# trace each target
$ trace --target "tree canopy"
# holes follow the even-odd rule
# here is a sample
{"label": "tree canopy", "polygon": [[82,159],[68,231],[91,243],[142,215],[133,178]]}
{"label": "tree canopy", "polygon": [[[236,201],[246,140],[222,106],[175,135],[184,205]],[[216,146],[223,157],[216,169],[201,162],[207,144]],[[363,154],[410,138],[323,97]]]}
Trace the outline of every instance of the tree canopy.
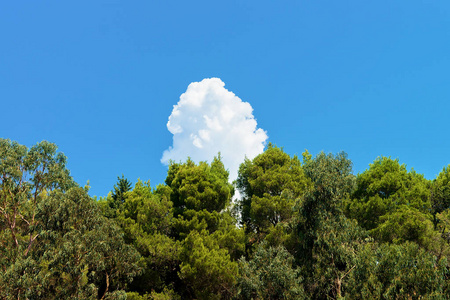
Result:
{"label": "tree canopy", "polygon": [[[81,187],[74,181],[66,167],[66,158],[54,144],[44,141],[30,148],[5,139],[0,140],[0,299],[133,299],[138,300],[161,299],[447,299],[450,292],[450,165],[445,167],[435,179],[429,180],[396,159],[380,156],[362,173],[354,175],[351,161],[344,152],[334,154],[321,152],[314,157],[306,150],[301,159],[270,143],[260,155],[242,162],[236,182],[229,183],[229,174],[219,155],[210,162],[195,162],[188,158],[183,162],[170,162],[165,183],[152,188],[149,181],[138,180],[134,185],[122,175],[117,180],[108,196],[96,200],[89,196],[89,186]],[[235,188],[239,191],[239,198],[233,200]]]}
{"label": "tree canopy", "polygon": [[66,159],[62,153],[58,153],[55,145],[47,142],[42,142],[29,149],[10,140],[0,140],[0,206],[1,250],[0,297],[7,299],[35,299],[39,298],[52,299],[75,299],[116,298],[125,293],[124,289],[129,281],[140,272],[138,265],[139,256],[136,250],[124,242],[122,234],[117,225],[103,217],[96,202],[87,194],[87,190],[76,185],[65,167]]}

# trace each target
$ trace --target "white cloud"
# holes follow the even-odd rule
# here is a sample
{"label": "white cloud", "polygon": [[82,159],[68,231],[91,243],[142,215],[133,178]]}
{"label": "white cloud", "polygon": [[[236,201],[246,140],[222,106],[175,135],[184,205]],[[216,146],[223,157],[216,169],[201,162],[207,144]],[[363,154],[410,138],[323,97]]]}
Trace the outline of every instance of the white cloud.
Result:
{"label": "white cloud", "polygon": [[180,100],[174,107],[166,127],[173,135],[173,145],[163,153],[161,161],[166,164],[171,160],[177,161],[184,161],[189,157],[196,162],[203,161],[211,162],[213,158],[220,152],[225,166],[230,172],[230,181],[236,179],[238,170],[245,157],[252,159],[257,155],[263,152],[265,143],[268,137],[265,131],[257,128],[257,123],[253,115],[253,109],[248,102],[244,102],[232,92],[224,88],[224,82],[218,78],[209,78],[198,82],[194,82],[189,85],[185,93],[180,96]]}

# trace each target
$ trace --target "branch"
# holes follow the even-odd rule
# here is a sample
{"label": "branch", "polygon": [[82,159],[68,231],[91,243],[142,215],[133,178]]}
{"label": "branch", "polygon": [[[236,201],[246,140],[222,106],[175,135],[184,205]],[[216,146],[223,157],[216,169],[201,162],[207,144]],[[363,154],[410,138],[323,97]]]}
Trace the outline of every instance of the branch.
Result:
{"label": "branch", "polygon": [[27,223],[28,226],[30,226],[29,220],[28,222],[25,218],[24,218],[22,214],[19,213],[19,215],[24,222]]}
{"label": "branch", "polygon": [[34,241],[39,235],[40,234],[36,234],[33,238],[31,233],[30,232],[30,239],[29,244],[26,251],[25,250],[24,256],[27,256],[28,254],[31,249],[32,245]]}
{"label": "branch", "polygon": [[357,266],[355,265],[351,268],[350,269],[350,270],[341,277],[340,280],[342,280]]}
{"label": "branch", "polygon": [[109,276],[107,272],[105,272],[106,276],[106,288],[104,293],[100,300],[103,300],[109,288]]}

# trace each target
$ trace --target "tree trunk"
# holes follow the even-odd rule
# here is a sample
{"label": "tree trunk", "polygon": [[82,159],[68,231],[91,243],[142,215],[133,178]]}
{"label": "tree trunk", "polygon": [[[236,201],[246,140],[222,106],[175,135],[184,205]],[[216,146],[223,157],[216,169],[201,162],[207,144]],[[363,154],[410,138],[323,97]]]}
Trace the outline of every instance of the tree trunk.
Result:
{"label": "tree trunk", "polygon": [[102,297],[101,296],[101,300],[103,300],[105,296],[108,291],[109,287],[109,276],[107,272],[106,274],[106,288],[104,293]]}
{"label": "tree trunk", "polygon": [[340,299],[341,297],[341,280],[338,275],[336,279],[336,299]]}

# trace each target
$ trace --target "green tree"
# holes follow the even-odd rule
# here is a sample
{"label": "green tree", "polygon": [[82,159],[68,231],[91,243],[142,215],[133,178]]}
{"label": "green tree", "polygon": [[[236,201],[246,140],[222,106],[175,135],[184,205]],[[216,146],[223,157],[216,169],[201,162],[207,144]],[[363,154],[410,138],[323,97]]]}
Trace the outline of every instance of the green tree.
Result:
{"label": "green tree", "polygon": [[446,259],[439,260],[434,256],[414,243],[408,242],[399,245],[368,243],[358,252],[355,269],[349,274],[347,289],[348,298],[353,299],[448,299],[448,272]]}
{"label": "green tree", "polygon": [[130,289],[143,295],[148,294],[149,296],[152,291],[161,292],[166,288],[176,285],[179,281],[177,273],[179,269],[179,253],[180,243],[174,240],[170,235],[173,223],[172,203],[170,200],[170,192],[166,186],[159,186],[153,191],[149,182],[142,182],[139,179],[134,188],[125,195],[123,204],[118,211],[117,222],[121,226],[125,233],[125,240],[130,244],[134,245],[142,257],[141,265],[143,269],[143,273],[136,277],[132,284],[130,285]]}
{"label": "green tree", "polygon": [[301,283],[300,270],[294,267],[294,258],[282,245],[275,247],[267,247],[267,244],[263,242],[257,246],[256,250],[252,259],[248,260],[242,258],[239,262],[241,276],[239,278],[237,286],[239,290],[238,299],[301,299],[305,298],[304,292]]}
{"label": "green tree", "polygon": [[56,153],[57,146],[48,142],[44,141],[34,146],[30,149],[11,140],[0,139],[0,224],[2,231],[8,231],[11,239],[3,240],[7,248],[13,249],[13,257],[27,256],[40,235],[34,230],[37,224],[36,214],[38,207],[45,199],[47,192],[57,189],[66,190],[70,187],[75,185],[65,166],[66,158],[62,153]]}
{"label": "green tree", "polygon": [[117,177],[118,180],[113,189],[106,198],[106,204],[102,201],[99,203],[102,207],[103,214],[109,218],[114,218],[117,216],[117,212],[121,209],[126,197],[126,193],[132,189],[132,183],[128,179],[124,178],[124,176],[122,173],[122,177]]}
{"label": "green tree", "polygon": [[436,214],[437,223],[437,227],[434,236],[435,238],[432,244],[427,248],[431,248],[432,251],[439,259],[443,257],[447,258],[447,261],[449,261],[450,255],[450,209],[443,210],[443,212]]}
{"label": "green tree", "polygon": [[185,295],[192,299],[230,299],[234,292],[232,290],[238,275],[238,264],[232,261],[227,249],[221,247],[215,238],[204,231],[202,232],[192,231],[182,243],[180,272],[178,273],[185,284]]}
{"label": "green tree", "polygon": [[239,234],[237,230],[233,230],[229,225],[235,222],[231,215],[230,209],[231,201],[234,191],[233,187],[228,181],[228,174],[219,156],[214,159],[210,166],[207,162],[200,162],[197,166],[193,161],[189,159],[184,163],[172,163],[169,167],[168,175],[165,182],[170,189],[170,198],[173,202],[174,222],[173,236],[178,240],[182,240],[188,236],[190,232],[194,230],[198,232],[205,230],[211,235],[222,227],[226,227],[230,230],[230,234]]}
{"label": "green tree", "polygon": [[[111,297],[126,286],[140,271],[138,266],[139,256],[134,248],[124,243],[122,230],[111,221],[102,216],[96,202],[88,196],[86,190],[79,188],[73,188],[64,194],[57,190],[49,196],[48,200],[41,206],[40,215],[41,222],[39,228],[45,233],[43,243],[50,246],[41,248],[42,253],[37,253],[39,258],[46,258],[50,273],[46,275],[53,280],[45,285],[58,291],[56,299],[63,296],[76,295],[75,299],[81,296],[77,295],[79,287],[84,283],[89,286],[94,287],[100,298]],[[60,280],[54,281],[55,278]]]}
{"label": "green tree", "polygon": [[433,229],[433,224],[431,219],[431,215],[422,213],[418,210],[414,208],[405,206],[401,206],[396,210],[380,217],[380,225],[371,231],[372,236],[377,240],[381,242],[386,242],[399,244],[408,241],[414,242],[428,249],[432,249],[435,239],[434,235],[438,235]]}
{"label": "green tree", "polygon": [[228,181],[228,174],[219,156],[212,161],[211,165],[201,161],[198,165],[189,159],[184,163],[172,163],[169,167],[166,183],[170,191],[170,197],[173,203],[174,221],[172,231],[172,236],[181,243],[180,264],[179,278],[183,281],[183,285],[178,287],[179,294],[184,298],[198,298],[202,299],[229,298],[232,294],[232,287],[238,274],[236,260],[242,255],[244,247],[244,232],[236,226],[236,222],[230,212],[231,198],[234,192],[232,185]]}
{"label": "green tree", "polygon": [[271,144],[269,144],[267,149],[261,154],[257,156],[252,160],[246,159],[240,167],[237,182],[237,187],[241,194],[242,198],[238,203],[241,214],[241,222],[244,226],[250,240],[259,241],[263,240],[268,235],[268,240],[272,243],[276,244],[281,243],[285,240],[287,225],[294,215],[293,207],[302,197],[310,184],[303,171],[300,160],[295,156],[291,157],[281,149]]}
{"label": "green tree", "polygon": [[133,189],[124,195],[124,202],[117,211],[115,221],[124,229],[126,241],[137,248],[142,257],[141,265],[144,272],[135,278],[129,289],[128,295],[134,299],[170,299],[179,297],[191,299],[199,299],[230,298],[233,292],[232,288],[238,275],[236,260],[243,254],[244,232],[236,227],[236,222],[229,210],[233,189],[232,185],[228,183],[228,174],[218,156],[210,165],[204,162],[196,164],[189,159],[184,163],[172,163],[169,167],[166,185],[161,185],[152,191],[150,183],[138,181]]}
{"label": "green tree", "polygon": [[442,213],[445,210],[450,208],[450,165],[443,168],[443,169],[432,183],[431,190],[431,197],[432,211],[434,218],[434,223],[437,227],[438,220],[436,214]]}
{"label": "green tree", "polygon": [[197,166],[193,161],[189,159],[184,163],[171,163],[165,183],[172,189],[171,197],[174,207],[175,217],[183,213],[188,210],[193,210],[197,211],[204,210],[211,212],[216,211],[220,212],[230,204],[231,198],[234,193],[232,185],[228,183],[228,173],[225,168],[219,157],[213,159],[211,165],[205,162],[200,162]]}
{"label": "green tree", "polygon": [[86,190],[76,186],[65,167],[66,157],[62,154],[56,152],[56,145],[46,142],[41,142],[30,149],[9,140],[0,140],[0,244],[0,266],[2,271],[0,275],[0,299],[36,299],[40,298],[51,299],[87,299],[99,297],[117,298],[125,294],[121,289],[138,271],[136,264],[137,253],[125,245],[118,229],[101,216],[96,203],[89,197]]}
{"label": "green tree", "polygon": [[114,190],[112,191],[112,195],[111,197],[113,201],[113,203],[123,203],[124,201],[124,197],[125,193],[132,189],[132,183],[125,178],[123,174],[122,173],[122,178],[118,177],[117,176],[118,180],[117,185],[114,185]]}
{"label": "green tree", "polygon": [[429,213],[431,208],[430,197],[430,183],[421,175],[413,171],[408,172],[405,165],[400,165],[398,159],[394,160],[386,157],[379,157],[371,164],[369,169],[358,175],[356,182],[357,186],[347,206],[347,215],[359,221],[358,222],[361,226],[369,230],[376,228],[380,225],[380,217],[386,214],[393,212],[403,204],[416,209],[424,213]]}
{"label": "green tree", "polygon": [[320,153],[313,159],[307,160],[304,166],[305,173],[313,182],[314,188],[308,191],[298,208],[299,212],[297,224],[297,249],[295,255],[298,263],[302,268],[302,274],[305,279],[305,290],[311,299],[324,299],[328,297],[337,299],[344,295],[346,279],[355,266],[355,255],[362,242],[364,235],[356,223],[346,218],[343,212],[343,202],[348,196],[354,185],[354,177],[352,173],[352,164],[345,153],[340,153],[336,155]]}

